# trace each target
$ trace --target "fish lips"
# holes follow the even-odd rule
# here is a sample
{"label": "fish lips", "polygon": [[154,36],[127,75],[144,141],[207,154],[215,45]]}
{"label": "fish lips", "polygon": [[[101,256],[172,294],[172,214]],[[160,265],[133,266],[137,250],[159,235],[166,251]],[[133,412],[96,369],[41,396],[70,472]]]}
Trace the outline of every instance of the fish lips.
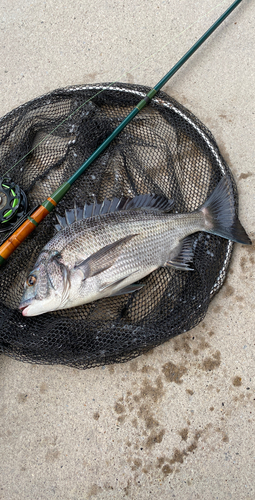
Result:
{"label": "fish lips", "polygon": [[26,317],[35,316],[49,312],[58,309],[59,303],[56,304],[55,301],[50,298],[46,300],[43,301],[37,300],[35,298],[32,298],[25,300],[20,303],[19,308],[21,311],[23,316]]}
{"label": "fish lips", "polygon": [[29,311],[29,306],[30,306],[33,299],[32,298],[27,300],[23,302],[22,301],[20,305],[19,306],[19,310],[21,310],[23,316],[30,316]]}

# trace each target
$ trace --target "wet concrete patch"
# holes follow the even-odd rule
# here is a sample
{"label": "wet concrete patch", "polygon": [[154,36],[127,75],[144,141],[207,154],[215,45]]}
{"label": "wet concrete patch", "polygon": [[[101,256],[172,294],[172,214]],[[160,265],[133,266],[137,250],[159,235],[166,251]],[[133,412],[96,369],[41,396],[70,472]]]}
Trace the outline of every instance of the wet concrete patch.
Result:
{"label": "wet concrete patch", "polygon": [[183,383],[183,379],[182,378],[185,373],[187,373],[187,369],[183,366],[178,366],[171,362],[167,362],[169,363],[164,364],[162,368],[162,371],[165,377],[168,382],[173,382],[177,384],[181,384]]}
{"label": "wet concrete patch", "polygon": [[233,386],[238,387],[240,387],[242,384],[242,380],[240,376],[235,376],[232,380]]}
{"label": "wet concrete patch", "polygon": [[221,356],[220,351],[216,351],[216,352],[212,354],[212,357],[208,357],[203,360],[202,367],[205,371],[211,371],[219,367],[221,363]]}

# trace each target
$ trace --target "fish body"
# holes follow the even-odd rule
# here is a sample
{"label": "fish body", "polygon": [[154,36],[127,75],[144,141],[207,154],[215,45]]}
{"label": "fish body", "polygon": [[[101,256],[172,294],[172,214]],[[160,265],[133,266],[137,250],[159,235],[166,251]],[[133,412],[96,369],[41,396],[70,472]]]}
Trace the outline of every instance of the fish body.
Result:
{"label": "fish body", "polygon": [[66,213],[66,218],[57,217],[60,223],[59,231],[46,245],[42,250],[33,269],[27,279],[20,307],[24,316],[32,316],[59,309],[71,308],[109,296],[133,292],[140,289],[143,285],[137,282],[158,268],[165,266],[172,266],[181,270],[191,270],[193,251],[188,236],[198,231],[204,231],[246,244],[250,244],[250,240],[236,217],[228,179],[224,177],[204,205],[193,212],[185,214],[172,214],[172,201],[153,195],[140,195],[131,200],[123,199],[106,200],[101,204],[88,205],[83,211],[76,208]]}

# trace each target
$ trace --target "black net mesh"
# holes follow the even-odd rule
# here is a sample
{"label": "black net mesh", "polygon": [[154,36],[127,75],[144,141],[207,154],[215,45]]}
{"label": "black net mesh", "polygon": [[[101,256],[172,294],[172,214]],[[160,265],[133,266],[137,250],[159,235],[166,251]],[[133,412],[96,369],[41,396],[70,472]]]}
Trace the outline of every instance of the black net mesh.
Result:
{"label": "black net mesh", "polygon": [[[103,299],[80,307],[45,314],[37,317],[25,318],[18,309],[23,290],[23,284],[41,249],[55,233],[56,218],[53,211],[15,252],[0,270],[0,351],[21,360],[42,363],[60,363],[79,368],[126,361],[193,327],[203,319],[211,299],[223,284],[234,244],[216,236],[199,233],[193,235],[195,251],[193,272],[180,271],[170,268],[160,268],[142,281],[146,284],[139,293]],[[181,212],[192,211],[203,203],[223,175],[230,175],[237,209],[237,192],[231,173],[220,153],[211,133],[198,119],[177,102],[161,91],[148,107],[135,118],[72,187],[57,207],[57,212],[63,215],[65,208],[73,208],[75,199],[79,207],[85,203],[123,195],[129,197],[146,193],[161,194],[175,201],[174,210]],[[41,203],[83,163],[148,91],[146,87],[123,84],[116,84],[106,88],[108,84],[96,84],[57,90],[19,107],[0,120],[0,177],[37,145],[36,149],[14,167],[10,173],[13,181],[23,189],[27,196],[30,209]],[[104,90],[73,114],[83,103],[104,88]],[[40,142],[61,123],[45,141]],[[0,233],[0,244],[5,236]]]}

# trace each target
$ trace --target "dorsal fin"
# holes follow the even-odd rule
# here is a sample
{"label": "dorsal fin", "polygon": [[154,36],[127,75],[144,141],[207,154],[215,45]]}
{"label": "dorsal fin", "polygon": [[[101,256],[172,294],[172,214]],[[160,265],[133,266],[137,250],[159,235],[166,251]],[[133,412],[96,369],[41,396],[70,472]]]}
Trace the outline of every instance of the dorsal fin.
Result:
{"label": "dorsal fin", "polygon": [[170,212],[173,207],[174,201],[155,194],[141,194],[143,195],[138,195],[133,198],[127,198],[123,197],[119,198],[116,197],[111,200],[105,199],[101,204],[96,201],[91,204],[85,203],[84,208],[77,207],[75,202],[74,209],[65,210],[65,216],[56,215],[58,223],[55,227],[58,231],[72,224],[73,222],[99,215],[115,212],[115,211],[140,209],[147,210],[159,210],[165,212]]}

